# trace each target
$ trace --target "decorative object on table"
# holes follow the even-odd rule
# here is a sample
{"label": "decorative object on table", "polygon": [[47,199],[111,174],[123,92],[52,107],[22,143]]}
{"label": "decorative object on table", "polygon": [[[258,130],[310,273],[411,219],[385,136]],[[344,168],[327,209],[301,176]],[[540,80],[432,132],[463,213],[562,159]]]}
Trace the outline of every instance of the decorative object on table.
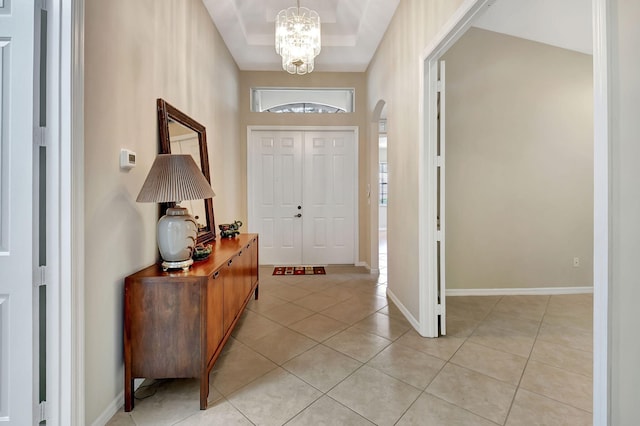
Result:
{"label": "decorative object on table", "polygon": [[192,258],[195,261],[199,261],[207,259],[210,255],[212,251],[212,246],[209,244],[205,245],[201,244],[197,244],[195,248],[193,253]]}
{"label": "decorative object on table", "polygon": [[325,266],[313,266],[307,265],[305,266],[275,266],[272,275],[326,275]]}
{"label": "decorative object on table", "polygon": [[239,234],[240,234],[239,229],[243,224],[241,221],[237,220],[231,224],[223,224],[219,225],[220,233],[221,238],[232,238]]}
{"label": "decorative object on table", "polygon": [[[195,200],[215,197],[215,193],[195,162],[192,156],[187,154],[174,155],[168,154],[160,154],[156,158],[137,198],[136,202],[173,202],[178,203],[184,200]],[[189,214],[186,208],[181,207],[177,206],[168,208],[165,215],[160,218],[157,227],[157,238],[159,251],[163,260],[162,265],[163,270],[174,269],[180,269],[187,270],[193,263],[192,255],[196,244],[198,228],[195,220]]]}
{"label": "decorative object on table", "polygon": [[282,58],[282,68],[290,74],[306,74],[314,71],[314,59],[321,51],[321,38],[320,19],[317,12],[304,7],[300,7],[300,1],[297,0],[297,7],[291,7],[280,11],[276,17],[275,36],[275,49]]}

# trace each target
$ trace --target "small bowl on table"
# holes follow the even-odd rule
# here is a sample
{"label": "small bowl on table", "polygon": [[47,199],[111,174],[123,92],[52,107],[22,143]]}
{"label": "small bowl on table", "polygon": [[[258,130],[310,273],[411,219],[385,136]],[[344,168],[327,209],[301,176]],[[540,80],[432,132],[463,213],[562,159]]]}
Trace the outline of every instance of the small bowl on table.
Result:
{"label": "small bowl on table", "polygon": [[201,244],[196,246],[193,253],[192,258],[195,261],[199,261],[207,259],[210,255],[212,251],[212,247],[210,244],[204,245]]}

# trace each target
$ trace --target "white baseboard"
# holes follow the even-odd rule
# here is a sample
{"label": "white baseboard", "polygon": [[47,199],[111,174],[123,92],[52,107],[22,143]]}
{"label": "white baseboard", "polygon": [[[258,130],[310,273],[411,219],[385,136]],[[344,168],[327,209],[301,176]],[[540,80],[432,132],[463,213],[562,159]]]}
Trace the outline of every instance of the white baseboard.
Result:
{"label": "white baseboard", "polygon": [[446,296],[492,296],[515,295],[550,295],[573,294],[584,294],[593,293],[593,286],[587,286],[583,287],[547,287],[525,288],[505,288],[483,289],[446,289]]}
{"label": "white baseboard", "polygon": [[[107,407],[96,420],[95,419],[91,426],[105,426],[109,421],[120,409],[124,404],[124,389],[117,396]],[[137,390],[144,381],[144,379],[134,379],[134,393],[136,389]]]}
{"label": "white baseboard", "polygon": [[366,269],[370,272],[370,274],[376,275],[374,274],[379,274],[380,270],[378,269],[371,268],[371,267],[367,262],[362,261],[355,263],[355,265],[354,266],[367,268]]}
{"label": "white baseboard", "polygon": [[359,267],[363,267],[370,271],[371,269],[370,265],[367,262],[363,261],[359,261],[355,263],[354,266]]}
{"label": "white baseboard", "polygon": [[124,389],[118,395],[107,407],[102,413],[92,424],[92,426],[102,426],[106,425],[109,421],[119,410],[123,406],[124,402]]}
{"label": "white baseboard", "polygon": [[402,313],[416,331],[420,330],[419,321],[414,318],[414,317],[410,312],[400,301],[391,290],[387,288],[387,295],[394,303]]}

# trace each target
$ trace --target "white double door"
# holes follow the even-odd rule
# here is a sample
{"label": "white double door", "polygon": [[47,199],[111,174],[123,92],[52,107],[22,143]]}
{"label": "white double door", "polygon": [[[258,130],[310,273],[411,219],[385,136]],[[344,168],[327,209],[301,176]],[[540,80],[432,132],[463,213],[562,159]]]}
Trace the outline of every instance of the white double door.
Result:
{"label": "white double door", "polygon": [[355,131],[303,131],[253,130],[250,134],[248,158],[249,176],[248,189],[249,231],[260,233],[260,264],[288,265],[303,264],[351,264],[355,263],[357,151]]}

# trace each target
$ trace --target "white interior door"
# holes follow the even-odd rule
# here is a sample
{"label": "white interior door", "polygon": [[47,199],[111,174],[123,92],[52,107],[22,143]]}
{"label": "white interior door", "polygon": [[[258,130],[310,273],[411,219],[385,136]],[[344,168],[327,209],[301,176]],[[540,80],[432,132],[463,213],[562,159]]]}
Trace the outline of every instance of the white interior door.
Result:
{"label": "white interior door", "polygon": [[249,165],[248,199],[249,209],[249,231],[260,233],[260,263],[265,264],[351,264],[355,263],[356,213],[356,192],[357,164],[355,135],[354,131],[285,131],[257,130],[251,132],[248,151]]}
{"label": "white interior door", "polygon": [[249,199],[250,220],[249,231],[260,233],[260,263],[265,264],[302,264],[302,258],[302,155],[303,149],[302,132],[254,131],[251,136],[249,157],[252,177],[250,182]]}
{"label": "white interior door", "polygon": [[34,174],[34,146],[33,139],[34,115],[34,2],[30,1],[0,1],[0,272],[2,276],[0,280],[0,423],[12,425],[33,425],[36,405],[34,363],[35,338],[34,311],[35,292],[33,284],[34,258],[33,246]]}
{"label": "white interior door", "polygon": [[354,132],[336,132],[318,131],[304,133],[305,142],[303,230],[303,264],[354,264],[355,224],[354,216],[356,192],[355,185],[356,156],[354,136]]}

